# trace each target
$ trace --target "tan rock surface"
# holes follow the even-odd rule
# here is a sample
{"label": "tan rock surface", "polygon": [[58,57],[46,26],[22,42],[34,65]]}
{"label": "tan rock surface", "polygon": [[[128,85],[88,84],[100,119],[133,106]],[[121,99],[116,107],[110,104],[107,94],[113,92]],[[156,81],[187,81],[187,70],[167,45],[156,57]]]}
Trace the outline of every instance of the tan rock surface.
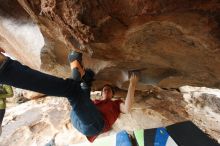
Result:
{"label": "tan rock surface", "polygon": [[[184,85],[192,85],[214,87],[219,88],[220,79],[219,40],[219,29],[220,4],[218,0],[199,0],[193,1],[189,0],[169,1],[136,0],[138,1],[124,0],[118,2],[110,0],[92,1],[81,0],[79,1],[70,1],[44,0],[38,1],[24,0],[12,1],[6,0],[1,2],[0,7],[1,16],[0,23],[1,41],[0,45],[5,47],[7,52],[21,61],[37,69],[42,69],[58,76],[68,77],[69,73],[66,57],[69,50],[79,48],[84,54],[85,66],[90,67],[98,73],[96,77],[100,84],[107,82],[111,83],[119,87],[123,84],[129,71],[135,70],[139,70],[141,82],[145,84],[157,84],[162,87],[167,88],[175,88]],[[111,78],[114,74],[119,75],[117,78]],[[35,27],[39,26],[40,31]]]}

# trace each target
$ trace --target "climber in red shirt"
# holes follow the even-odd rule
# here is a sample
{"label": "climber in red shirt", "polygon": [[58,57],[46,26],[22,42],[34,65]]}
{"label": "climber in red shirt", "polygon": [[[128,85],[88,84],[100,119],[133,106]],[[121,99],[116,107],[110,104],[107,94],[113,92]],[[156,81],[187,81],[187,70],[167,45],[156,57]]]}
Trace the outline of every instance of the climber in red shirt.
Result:
{"label": "climber in red shirt", "polygon": [[37,71],[26,66],[17,61],[5,56],[1,52],[4,53],[4,50],[0,48],[0,79],[0,83],[10,85],[19,88],[21,88],[38,92],[51,96],[57,96],[66,97],[69,101],[72,108],[70,117],[73,125],[78,131],[87,136],[88,140],[91,142],[100,134],[109,130],[116,120],[121,112],[125,113],[129,112],[134,96],[135,87],[137,82],[137,77],[134,75],[131,76],[127,96],[125,102],[118,100],[115,101],[111,100],[113,96],[113,92],[112,87],[108,85],[104,86],[102,94],[103,99],[98,101],[93,102],[90,98],[90,94],[94,73],[91,69],[84,69],[82,65],[82,53],[77,52],[73,51],[68,55],[68,59],[70,64],[72,74],[70,78],[65,79],[54,76]]}
{"label": "climber in red shirt", "polygon": [[[114,92],[113,88],[112,86],[108,84],[104,85],[103,89],[102,90],[102,99],[100,100],[95,100],[93,101],[96,106],[102,114],[104,119],[104,128],[102,131],[102,132],[106,132],[110,130],[112,126],[119,116],[121,112],[124,113],[128,113],[131,109],[132,104],[134,99],[134,95],[135,89],[138,79],[136,75],[132,74],[130,80],[130,82],[126,98],[124,103],[122,100],[113,100]],[[91,142],[93,142],[98,135],[94,135],[96,136],[87,136],[87,139]]]}
{"label": "climber in red shirt", "polygon": [[94,141],[96,137],[102,133],[109,131],[121,112],[123,113],[127,113],[130,111],[134,98],[134,94],[136,86],[138,79],[136,75],[132,74],[130,78],[130,82],[125,103],[121,100],[112,100],[113,96],[114,96],[114,92],[113,88],[109,85],[105,85],[102,90],[102,99],[93,101],[90,98],[91,85],[92,83],[94,72],[89,69],[84,70],[82,63],[82,54],[78,52],[73,52],[69,54],[68,59],[70,63],[70,67],[72,72],[72,78],[75,80],[80,82],[81,88],[81,96],[77,101],[71,102],[71,97],[68,98],[72,107],[71,120],[75,128],[86,136],[89,141],[92,142]]}

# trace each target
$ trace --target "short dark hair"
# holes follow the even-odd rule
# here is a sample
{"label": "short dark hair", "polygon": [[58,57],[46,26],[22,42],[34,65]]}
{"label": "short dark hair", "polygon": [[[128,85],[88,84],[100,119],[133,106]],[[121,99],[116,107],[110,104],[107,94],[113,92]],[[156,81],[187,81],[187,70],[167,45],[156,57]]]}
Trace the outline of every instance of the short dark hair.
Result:
{"label": "short dark hair", "polygon": [[102,88],[102,90],[101,94],[102,96],[103,88],[106,87],[110,87],[114,96],[115,92],[115,90],[113,86],[109,84],[105,84]]}

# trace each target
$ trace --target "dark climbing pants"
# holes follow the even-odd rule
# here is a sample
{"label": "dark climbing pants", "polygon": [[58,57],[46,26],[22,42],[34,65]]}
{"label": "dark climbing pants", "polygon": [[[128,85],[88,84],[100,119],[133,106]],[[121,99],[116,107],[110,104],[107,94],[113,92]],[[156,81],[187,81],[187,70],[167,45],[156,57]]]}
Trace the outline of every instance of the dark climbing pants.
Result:
{"label": "dark climbing pants", "polygon": [[[67,97],[72,107],[71,116],[71,120],[75,128],[79,130],[82,133],[87,136],[91,136],[99,134],[102,130],[104,126],[104,122],[103,117],[100,112],[93,103],[90,98],[90,93],[91,87],[87,86],[85,82],[76,81],[73,79],[64,79],[40,72],[23,65],[17,61],[7,58],[0,66],[0,83],[10,85],[19,88],[25,89],[42,93],[51,96],[58,96]],[[74,72],[76,70],[73,70],[73,74]]]}

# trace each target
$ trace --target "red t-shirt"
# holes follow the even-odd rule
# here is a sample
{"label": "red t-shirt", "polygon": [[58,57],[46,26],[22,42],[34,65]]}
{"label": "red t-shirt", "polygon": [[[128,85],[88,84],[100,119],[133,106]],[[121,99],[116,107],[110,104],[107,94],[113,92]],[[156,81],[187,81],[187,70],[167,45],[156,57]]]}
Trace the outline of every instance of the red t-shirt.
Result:
{"label": "red t-shirt", "polygon": [[[114,123],[116,121],[120,114],[120,104],[124,101],[120,100],[111,100],[108,99],[104,100],[95,100],[93,101],[96,106],[100,111],[102,114],[104,118],[104,124],[105,122],[104,128],[102,132],[103,133],[109,131]],[[98,135],[94,136],[87,136],[87,139],[91,142],[93,142],[96,138]]]}

